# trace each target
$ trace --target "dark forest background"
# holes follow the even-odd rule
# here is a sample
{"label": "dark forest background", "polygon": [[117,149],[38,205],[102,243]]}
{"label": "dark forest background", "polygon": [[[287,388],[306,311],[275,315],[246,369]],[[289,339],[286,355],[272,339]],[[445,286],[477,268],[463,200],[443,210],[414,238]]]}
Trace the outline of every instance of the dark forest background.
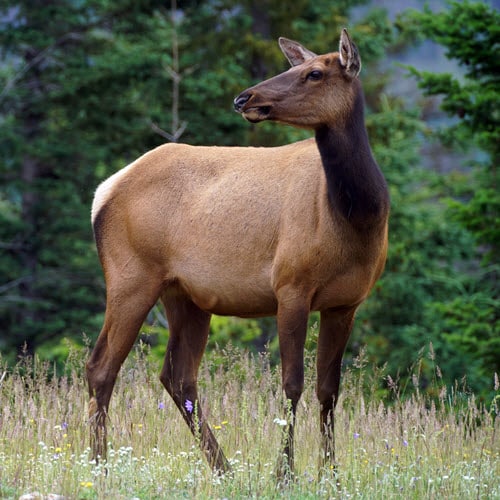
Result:
{"label": "dark forest background", "polygon": [[[500,373],[499,215],[500,201],[496,168],[499,157],[499,69],[500,15],[496,4],[476,1],[412,2],[413,10],[400,1],[396,13],[387,1],[331,0],[199,0],[171,2],[148,0],[0,0],[0,341],[3,363],[13,364],[19,355],[36,353],[40,358],[62,363],[70,350],[82,353],[97,338],[103,318],[105,291],[91,231],[89,212],[94,190],[102,180],[151,148],[168,141],[213,145],[277,145],[307,137],[305,132],[270,123],[252,126],[232,111],[232,100],[242,89],[288,68],[276,40],[280,36],[296,39],[318,54],[337,50],[340,29],[347,26],[361,53],[367,109],[367,124],[374,153],[390,185],[392,205],[389,254],[386,271],[360,312],[345,359],[349,364],[356,356],[384,371],[386,378],[412,388],[412,374],[419,373],[417,390],[432,390],[436,376],[449,386],[466,387],[487,399],[492,395],[496,373]],[[215,317],[212,322],[211,346],[233,344],[257,351],[269,347],[272,356],[277,357],[274,321]],[[162,357],[169,329],[161,310],[155,306],[143,328],[140,339],[151,345],[151,356]],[[312,315],[308,347],[314,349],[317,317]]]}

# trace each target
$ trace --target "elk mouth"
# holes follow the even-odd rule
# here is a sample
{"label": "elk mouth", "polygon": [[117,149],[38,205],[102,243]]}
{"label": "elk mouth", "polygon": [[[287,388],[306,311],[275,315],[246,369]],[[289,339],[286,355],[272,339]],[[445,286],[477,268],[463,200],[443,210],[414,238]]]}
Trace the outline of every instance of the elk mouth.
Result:
{"label": "elk mouth", "polygon": [[245,109],[239,111],[246,120],[252,123],[256,123],[268,119],[271,111],[271,106],[252,106]]}
{"label": "elk mouth", "polygon": [[235,111],[241,114],[248,121],[254,123],[262,121],[268,119],[270,114],[271,109],[271,105],[255,105],[253,101],[254,95],[250,92],[244,92],[234,99],[234,107]]}

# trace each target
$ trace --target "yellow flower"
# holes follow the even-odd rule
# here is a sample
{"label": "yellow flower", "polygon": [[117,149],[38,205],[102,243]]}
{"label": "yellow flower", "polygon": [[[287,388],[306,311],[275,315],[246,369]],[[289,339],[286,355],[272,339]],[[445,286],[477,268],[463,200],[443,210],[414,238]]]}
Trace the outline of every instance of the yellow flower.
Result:
{"label": "yellow flower", "polygon": [[221,425],[214,425],[214,429],[216,430],[220,430],[222,428]]}
{"label": "yellow flower", "polygon": [[93,487],[93,483],[89,481],[82,481],[80,484],[81,486],[85,488],[89,488]]}
{"label": "yellow flower", "polygon": [[221,425],[226,425],[229,423],[227,422],[229,421],[225,420],[221,422]]}
{"label": "yellow flower", "polygon": [[55,453],[61,453],[62,451],[63,450],[59,447],[56,447],[55,449]]}

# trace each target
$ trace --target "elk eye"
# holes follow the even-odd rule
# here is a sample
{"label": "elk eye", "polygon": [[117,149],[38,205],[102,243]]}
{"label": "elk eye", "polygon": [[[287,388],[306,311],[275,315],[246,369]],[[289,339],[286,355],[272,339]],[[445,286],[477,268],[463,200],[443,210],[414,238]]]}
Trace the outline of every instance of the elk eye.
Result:
{"label": "elk eye", "polygon": [[307,75],[307,79],[310,80],[317,81],[323,78],[323,74],[321,71],[317,70],[313,70]]}

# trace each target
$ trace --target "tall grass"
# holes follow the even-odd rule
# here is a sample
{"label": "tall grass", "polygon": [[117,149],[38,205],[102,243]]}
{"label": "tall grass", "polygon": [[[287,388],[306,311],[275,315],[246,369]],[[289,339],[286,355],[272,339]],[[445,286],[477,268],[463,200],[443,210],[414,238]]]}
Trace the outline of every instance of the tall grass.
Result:
{"label": "tall grass", "polygon": [[473,396],[439,387],[439,377],[435,381],[440,396],[434,401],[427,400],[415,390],[410,397],[404,397],[394,381],[388,380],[393,402],[382,401],[373,396],[384,373],[364,366],[362,359],[345,372],[336,418],[337,475],[331,470],[318,471],[319,446],[318,407],[314,394],[314,360],[307,358],[306,387],[298,412],[297,434],[296,479],[286,486],[277,485],[274,475],[278,458],[284,413],[279,370],[271,368],[266,356],[253,356],[231,349],[210,354],[200,372],[200,390],[209,419],[232,465],[232,474],[221,477],[212,474],[175,406],[158,381],[159,368],[139,348],[126,362],[115,388],[110,411],[108,463],[96,465],[90,458],[87,419],[88,396],[83,374],[83,357],[70,356],[63,377],[48,377],[49,368],[35,360],[22,363],[12,371],[0,367],[0,497],[18,499],[22,494],[39,492],[41,499],[55,493],[69,499],[236,498],[363,498],[371,499],[500,498],[500,423],[495,406],[479,408]]}

